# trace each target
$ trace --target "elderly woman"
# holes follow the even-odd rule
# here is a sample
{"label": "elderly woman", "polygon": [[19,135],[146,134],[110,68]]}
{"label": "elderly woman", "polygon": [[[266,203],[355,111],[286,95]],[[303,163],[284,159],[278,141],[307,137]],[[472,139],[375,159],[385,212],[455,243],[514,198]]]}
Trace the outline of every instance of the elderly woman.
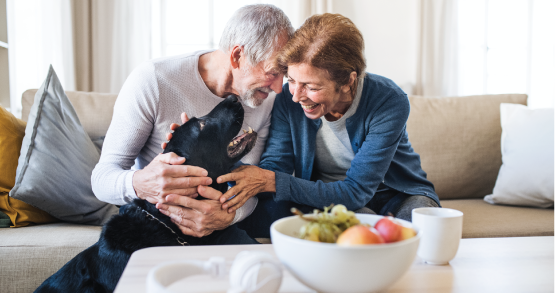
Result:
{"label": "elderly woman", "polygon": [[426,179],[426,173],[422,170],[419,156],[411,147],[406,129],[410,108],[408,97],[392,80],[373,74],[365,73],[364,44],[362,34],[349,19],[338,14],[324,14],[310,17],[297,31],[278,56],[279,66],[289,79],[281,94],[276,97],[272,115],[270,133],[265,150],[258,166],[241,166],[231,173],[218,178],[218,182],[236,181],[236,185],[221,197],[222,208],[232,211],[237,209],[249,198],[263,192],[272,192],[274,202],[291,202],[320,209],[331,204],[343,204],[350,210],[368,211],[383,215],[391,214],[410,221],[412,209],[419,207],[439,207],[439,201],[432,183]]}

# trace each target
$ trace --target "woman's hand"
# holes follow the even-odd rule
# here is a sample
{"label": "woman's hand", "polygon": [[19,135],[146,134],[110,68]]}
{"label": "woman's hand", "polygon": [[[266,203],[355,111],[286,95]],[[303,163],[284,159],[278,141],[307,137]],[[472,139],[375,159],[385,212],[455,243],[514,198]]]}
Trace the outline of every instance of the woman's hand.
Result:
{"label": "woman's hand", "polygon": [[262,192],[275,192],[275,173],[255,166],[245,165],[236,169],[231,173],[223,175],[217,178],[217,182],[220,183],[235,181],[236,185],[232,187],[224,194],[220,197],[220,201],[222,204],[222,209],[228,209],[228,213],[232,213],[242,206],[248,199]]}
{"label": "woman's hand", "polygon": [[[184,111],[181,115],[181,119],[183,124],[187,122],[189,119],[186,113]],[[179,127],[181,125],[174,123],[173,122],[170,126],[170,130],[173,131]],[[170,132],[166,134],[166,139],[167,141],[171,140],[172,136],[172,132]],[[161,145],[162,149],[165,149],[167,146],[167,142],[163,142]]]}

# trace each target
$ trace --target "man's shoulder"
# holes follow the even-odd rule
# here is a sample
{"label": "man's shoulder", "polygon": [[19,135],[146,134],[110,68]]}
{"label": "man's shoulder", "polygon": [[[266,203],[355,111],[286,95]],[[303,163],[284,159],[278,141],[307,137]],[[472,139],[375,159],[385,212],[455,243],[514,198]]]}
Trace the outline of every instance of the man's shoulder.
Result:
{"label": "man's shoulder", "polygon": [[169,56],[157,58],[147,61],[154,69],[157,75],[165,75],[182,74],[187,72],[194,73],[196,70],[198,73],[198,60],[200,55],[213,51],[211,50],[202,50],[183,54]]}
{"label": "man's shoulder", "polygon": [[200,55],[213,51],[211,50],[200,50],[198,51],[190,52],[181,54],[162,57],[151,59],[150,62],[151,62],[155,65],[172,64],[178,62],[186,62],[196,60],[197,60]]}

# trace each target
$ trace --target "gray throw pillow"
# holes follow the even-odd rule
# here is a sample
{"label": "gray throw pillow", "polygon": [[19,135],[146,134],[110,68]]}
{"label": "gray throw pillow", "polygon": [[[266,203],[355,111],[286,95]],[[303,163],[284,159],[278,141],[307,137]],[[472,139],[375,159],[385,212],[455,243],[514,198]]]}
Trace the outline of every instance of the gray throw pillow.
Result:
{"label": "gray throw pillow", "polygon": [[102,148],[104,140],[105,140],[105,136],[101,136],[97,137],[90,137],[92,142],[95,146],[99,153],[101,153]]}
{"label": "gray throw pillow", "polygon": [[99,152],[83,128],[75,111],[64,91],[56,74],[51,66],[45,81],[36,94],[29,116],[16,171],[16,183],[9,195],[47,212],[60,220],[77,223],[95,225],[103,225],[110,217],[118,212],[118,207],[98,200],[93,193],[91,185],[91,174],[100,157]]}

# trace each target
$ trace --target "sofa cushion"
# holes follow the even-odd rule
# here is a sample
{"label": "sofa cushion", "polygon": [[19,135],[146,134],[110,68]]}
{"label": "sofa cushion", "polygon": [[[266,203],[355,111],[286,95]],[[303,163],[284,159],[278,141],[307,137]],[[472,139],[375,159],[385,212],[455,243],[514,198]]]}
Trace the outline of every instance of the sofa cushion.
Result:
{"label": "sofa cushion", "polygon": [[407,124],[409,139],[415,151],[420,154],[423,170],[428,174],[428,178],[434,185],[440,199],[482,198],[492,192],[501,164],[501,153],[500,140],[501,136],[500,113],[500,103],[512,103],[526,105],[527,95],[521,94],[507,94],[505,95],[491,95],[460,97],[433,98],[416,96],[410,97],[411,111]]}
{"label": "sofa cushion", "polygon": [[32,292],[44,281],[80,252],[97,242],[101,231],[101,227],[63,223],[57,223],[19,228],[0,228],[0,282],[2,292]]}
{"label": "sofa cushion", "polygon": [[489,204],[482,199],[462,199],[460,200],[445,200],[441,201],[442,207],[455,209],[463,212],[463,238],[504,237],[546,236],[554,236],[554,209],[548,209],[495,205]]}

